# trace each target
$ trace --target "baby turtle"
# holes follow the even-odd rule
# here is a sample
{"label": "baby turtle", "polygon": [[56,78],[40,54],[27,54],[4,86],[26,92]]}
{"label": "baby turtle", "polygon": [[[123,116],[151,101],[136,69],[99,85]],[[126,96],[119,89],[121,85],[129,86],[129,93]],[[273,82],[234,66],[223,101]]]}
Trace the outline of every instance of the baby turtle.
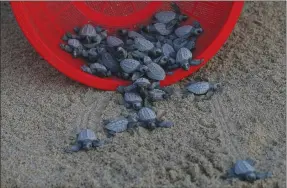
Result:
{"label": "baby turtle", "polygon": [[255,180],[264,179],[268,178],[272,176],[271,172],[264,172],[266,173],[257,172],[254,167],[255,163],[254,161],[250,160],[237,160],[233,167],[228,171],[227,179],[228,178],[238,178],[243,181],[254,182]]}
{"label": "baby turtle", "polygon": [[92,74],[92,71],[90,67],[86,65],[82,65],[81,68],[81,70],[87,73]]}
{"label": "baby turtle", "polygon": [[176,18],[172,20],[166,24],[167,29],[173,29],[173,28],[178,26],[179,24],[180,26],[180,23],[187,20],[188,18],[188,16],[184,14],[182,14],[180,9],[178,5],[177,4],[173,2],[172,4],[171,2],[171,6],[173,10],[176,14]]}
{"label": "baby turtle", "polygon": [[119,63],[115,60],[111,54],[106,52],[107,53],[103,53],[101,59],[102,64],[107,68],[113,73],[118,73],[120,71],[120,67]]}
{"label": "baby turtle", "polygon": [[184,70],[188,70],[189,68],[189,62],[191,58],[192,60],[192,53],[186,48],[180,48],[177,53],[176,56],[176,61]]}
{"label": "baby turtle", "polygon": [[195,95],[206,95],[206,99],[208,99],[213,95],[215,91],[219,89],[221,85],[220,83],[213,84],[205,81],[199,81],[201,82],[197,82],[191,83],[186,86],[186,90],[189,92],[194,94]]}
{"label": "baby turtle", "polygon": [[153,102],[167,99],[169,97],[167,93],[164,91],[160,89],[152,89],[154,90],[150,90],[148,93],[149,100],[151,100]]}
{"label": "baby turtle", "polygon": [[106,77],[111,76],[111,72],[108,70],[107,69],[105,66],[99,63],[92,63],[94,64],[90,64],[90,68],[91,68],[93,74],[99,76],[104,77],[102,76]]}
{"label": "baby turtle", "polygon": [[140,38],[145,39],[144,36],[143,37],[140,33],[133,31],[128,31],[128,37],[132,39]]}
{"label": "baby turtle", "polygon": [[87,24],[83,26],[79,32],[79,35],[84,38],[87,37],[93,37],[97,35],[97,33],[93,25],[89,24]]}
{"label": "baby turtle", "polygon": [[114,136],[115,136],[116,133],[120,133],[126,131],[128,129],[134,128],[136,126],[138,119],[137,121],[137,116],[135,116],[132,114],[126,117],[121,117],[111,120],[104,120],[105,127],[104,127],[107,131],[109,137]]}
{"label": "baby turtle", "polygon": [[137,49],[142,52],[146,52],[152,50],[154,47],[153,43],[148,40],[141,38],[136,38],[134,41],[135,44],[134,44]]}
{"label": "baby turtle", "polygon": [[106,40],[107,40],[107,43],[109,47],[116,47],[123,46],[124,43],[121,39],[114,36],[108,36]]}
{"label": "baby turtle", "polygon": [[158,81],[164,80],[166,75],[164,70],[161,66],[157,64],[152,62],[152,63],[147,64],[148,70],[146,73],[147,76],[151,79]]}
{"label": "baby turtle", "polygon": [[176,18],[176,13],[172,11],[163,11],[156,13],[154,16],[157,21],[161,23],[167,24],[168,23],[174,19]]}
{"label": "baby turtle", "polygon": [[181,48],[185,46],[188,42],[185,38],[176,38],[178,39],[173,40],[173,46],[175,51],[177,51]]}
{"label": "baby turtle", "polygon": [[148,68],[146,66],[142,65],[141,64],[139,61],[132,59],[124,59],[124,60],[120,62],[120,65],[123,71],[127,73],[132,73],[138,70],[138,71],[142,72],[146,72]]}
{"label": "baby turtle", "polygon": [[167,57],[171,57],[174,58],[176,54],[174,48],[170,45],[166,43],[162,46],[162,50],[163,54]]}
{"label": "baby turtle", "polygon": [[128,108],[132,108],[131,107],[135,109],[135,110],[139,110],[142,106],[142,99],[140,95],[136,93],[132,92],[126,92],[124,95],[125,106]]}
{"label": "baby turtle", "polygon": [[75,49],[82,49],[83,47],[80,41],[76,39],[69,39],[68,41],[68,45]]}
{"label": "baby turtle", "polygon": [[188,38],[190,36],[196,36],[200,35],[203,31],[203,29],[201,28],[196,28],[190,25],[185,25],[183,26],[182,26],[176,29],[174,33],[179,37],[182,38]]}
{"label": "baby turtle", "polygon": [[79,133],[77,135],[77,140],[75,145],[70,148],[67,152],[76,152],[80,150],[89,150],[93,148],[99,147],[105,144],[97,138],[95,134],[92,130],[88,129],[84,129]]}
{"label": "baby turtle", "polygon": [[172,33],[172,30],[171,29],[167,29],[165,24],[163,23],[156,23],[152,25],[150,25],[143,27],[143,31],[149,33],[155,33],[155,34],[157,33],[164,36],[168,35]]}
{"label": "baby turtle", "polygon": [[61,49],[69,53],[72,53],[73,52],[73,48],[71,46],[64,44],[60,44]]}
{"label": "baby turtle", "polygon": [[153,129],[157,127],[161,127],[168,128],[166,125],[171,124],[165,121],[162,121],[158,119],[155,112],[151,109],[147,107],[144,107],[140,109],[138,113],[138,121],[141,122],[144,127],[149,129]]}

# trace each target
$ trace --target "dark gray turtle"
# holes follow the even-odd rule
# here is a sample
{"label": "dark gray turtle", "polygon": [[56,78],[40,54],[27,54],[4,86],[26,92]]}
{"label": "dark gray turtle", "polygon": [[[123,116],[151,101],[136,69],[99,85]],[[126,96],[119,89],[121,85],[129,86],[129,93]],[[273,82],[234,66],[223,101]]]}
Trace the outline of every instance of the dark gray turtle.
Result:
{"label": "dark gray turtle", "polygon": [[174,48],[170,45],[166,43],[162,46],[162,50],[163,54],[167,57],[171,57],[174,58],[176,54]]}
{"label": "dark gray turtle", "polygon": [[111,72],[108,70],[107,69],[105,66],[99,63],[92,63],[94,64],[90,64],[90,69],[91,69],[93,74],[99,76],[104,76],[106,77],[111,76]]}
{"label": "dark gray turtle", "polygon": [[147,52],[152,50],[153,48],[154,50],[154,46],[153,43],[148,40],[141,38],[136,38],[134,41],[135,48],[142,52]]}
{"label": "dark gray turtle", "polygon": [[61,49],[69,53],[72,53],[73,52],[73,48],[71,46],[64,44],[60,44]]}
{"label": "dark gray turtle", "polygon": [[[87,53],[89,61],[93,62],[97,60],[99,57],[98,53],[96,52],[98,51],[97,48],[92,48],[88,50]],[[83,51],[82,54],[83,56],[87,56],[85,55],[84,55],[86,51]]]}
{"label": "dark gray turtle", "polygon": [[159,65],[155,63],[152,62],[152,63],[147,64],[148,70],[146,73],[147,76],[151,79],[155,80],[160,81],[165,79],[165,72],[163,68]]}
{"label": "dark gray turtle", "polygon": [[120,65],[123,71],[127,73],[132,73],[136,71],[145,72],[146,72],[148,68],[146,66],[142,65],[141,64],[139,61],[132,59],[124,59],[124,60],[120,62]]}
{"label": "dark gray turtle", "polygon": [[127,58],[128,54],[126,50],[122,47],[117,47],[115,55],[115,58],[119,61],[121,61]]}
{"label": "dark gray turtle", "polygon": [[186,48],[180,48],[177,53],[176,56],[176,61],[184,70],[188,70],[189,68],[189,62],[191,58],[192,60],[192,53]]}
{"label": "dark gray turtle", "polygon": [[145,26],[142,28],[144,32],[148,33],[159,34],[164,36],[168,35],[172,33],[172,30],[171,29],[167,29],[165,24],[163,23],[156,23],[154,24]]}
{"label": "dark gray turtle", "polygon": [[124,95],[125,106],[128,108],[132,108],[131,107],[136,110],[139,110],[142,106],[142,101],[143,101],[140,95],[136,93],[132,92],[126,92]]}
{"label": "dark gray turtle", "polygon": [[146,57],[148,56],[144,53],[140,51],[136,50],[134,51],[132,51],[131,54],[133,58],[138,60],[142,60]]}
{"label": "dark gray turtle", "polygon": [[87,24],[83,26],[79,32],[79,35],[84,38],[88,37],[92,37],[91,38],[97,35],[98,35],[93,25],[89,24]]}
{"label": "dark gray turtle", "polygon": [[[187,92],[192,93],[195,95],[205,95],[207,100],[208,99],[214,94],[214,92],[217,90],[221,87],[221,84],[219,83],[214,84],[204,81],[201,81],[197,82],[192,82],[186,86],[186,88]],[[185,94],[187,94],[186,92]]]}
{"label": "dark gray turtle", "polygon": [[158,64],[159,65],[163,67],[167,65],[168,64],[169,58],[168,57],[163,55],[163,56],[160,57],[154,60],[153,62]]}
{"label": "dark gray turtle", "polygon": [[151,83],[148,79],[144,78],[141,78],[137,79],[137,80],[133,82],[133,86],[134,85],[137,87],[144,88],[148,88],[151,84]]}
{"label": "dark gray turtle", "polygon": [[174,40],[173,41],[173,46],[175,51],[177,51],[181,48],[185,46],[188,42],[186,39],[182,38],[178,38]]}
{"label": "dark gray turtle", "polygon": [[157,12],[154,16],[157,21],[161,23],[167,24],[168,23],[174,19],[176,18],[176,13],[172,11],[160,11],[162,12]]}
{"label": "dark gray turtle", "polygon": [[123,131],[127,130],[129,122],[127,118],[123,117],[119,117],[119,118],[112,120],[104,120],[105,127],[104,128],[108,131],[108,135],[111,136],[115,136],[116,133],[125,132]]}
{"label": "dark gray turtle", "polygon": [[196,38],[192,38],[194,39],[189,40],[184,47],[190,50],[191,51],[195,49],[196,43]]}
{"label": "dark gray turtle", "polygon": [[107,40],[107,43],[109,47],[116,47],[123,46],[124,42],[119,38],[114,36],[108,36],[106,40]]}
{"label": "dark gray turtle", "polygon": [[164,91],[160,89],[154,89],[149,91],[148,92],[149,101],[150,99],[153,103],[155,101],[164,100],[168,98],[169,97],[167,93]]}
{"label": "dark gray turtle", "polygon": [[92,74],[92,71],[90,67],[86,65],[82,65],[81,68],[81,70],[87,73]]}
{"label": "dark gray turtle", "polygon": [[182,38],[188,38],[190,36],[196,36],[200,35],[203,31],[203,29],[201,28],[196,28],[190,25],[185,25],[183,26],[182,26],[176,29],[174,33],[179,37]]}
{"label": "dark gray turtle", "polygon": [[131,114],[126,117],[121,117],[111,120],[104,120],[105,128],[107,131],[108,132],[108,136],[115,136],[116,133],[118,133],[126,131],[128,129],[130,129],[136,127],[137,123],[138,120],[137,115]]}
{"label": "dark gray turtle", "polygon": [[92,130],[88,129],[84,129],[79,133],[77,135],[77,140],[75,145],[70,148],[67,152],[76,152],[82,149],[82,150],[86,150],[86,151],[91,149],[94,148],[104,145],[104,143],[98,139],[97,138],[95,134]]}
{"label": "dark gray turtle", "polygon": [[144,39],[144,36],[137,32],[133,31],[128,31],[128,37],[133,39],[137,38],[141,38]]}
{"label": "dark gray turtle", "polygon": [[157,114],[151,109],[147,107],[144,107],[140,109],[138,113],[138,121],[142,123],[142,126],[149,129],[153,129],[157,127],[169,128],[168,125],[174,126],[173,125],[173,124],[166,121],[159,120],[161,119],[155,115]]}
{"label": "dark gray turtle", "polygon": [[256,171],[256,170],[254,167],[255,162],[251,160],[237,160],[233,167],[228,171],[227,179],[228,178],[239,178],[239,179],[244,181],[253,182],[256,180],[260,179],[264,179],[268,178],[272,176],[272,173],[270,172],[261,173]]}
{"label": "dark gray turtle", "polygon": [[189,64],[189,65],[194,66],[201,64],[204,60],[202,59],[192,59],[194,60],[190,59]]}
{"label": "dark gray turtle", "polygon": [[101,57],[101,61],[103,65],[109,69],[112,73],[118,73],[120,70],[120,66],[118,62],[113,58],[111,54],[106,52],[107,53],[103,53]]}
{"label": "dark gray turtle", "polygon": [[188,18],[188,16],[184,14],[181,13],[179,6],[175,3],[173,3],[175,2],[171,3],[171,6],[173,10],[176,14],[176,18],[172,20],[166,24],[167,29],[172,29],[180,25],[180,23],[187,20]]}
{"label": "dark gray turtle", "polygon": [[79,40],[75,39],[69,39],[68,41],[68,45],[75,49],[82,49],[83,47],[83,46]]}
{"label": "dark gray turtle", "polygon": [[134,72],[131,78],[132,81],[134,81],[144,76],[144,73],[142,72],[137,72],[139,71],[135,72]]}

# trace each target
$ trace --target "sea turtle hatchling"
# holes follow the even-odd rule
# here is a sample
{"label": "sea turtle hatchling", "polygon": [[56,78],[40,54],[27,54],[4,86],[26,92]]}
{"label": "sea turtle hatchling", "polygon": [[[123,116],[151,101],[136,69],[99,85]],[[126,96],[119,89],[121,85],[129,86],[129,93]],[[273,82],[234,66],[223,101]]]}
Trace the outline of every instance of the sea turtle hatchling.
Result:
{"label": "sea turtle hatchling", "polygon": [[117,47],[125,45],[124,44],[124,43],[120,38],[113,36],[108,36],[106,40],[107,40],[107,43],[109,47]]}
{"label": "sea turtle hatchling", "polygon": [[111,76],[111,72],[108,70],[107,69],[105,66],[99,63],[92,63],[94,64],[90,64],[90,66],[89,66],[93,74],[101,77],[107,77]]}
{"label": "sea turtle hatchling", "polygon": [[71,147],[70,149],[66,150],[66,152],[76,152],[80,150],[89,150],[93,148],[99,147],[105,144],[104,143],[104,142],[99,140],[96,136],[94,132],[90,129],[82,129],[77,135],[77,139],[76,144]]}
{"label": "sea turtle hatchling", "polygon": [[89,24],[84,25],[81,29],[80,28],[79,34],[82,38],[91,37],[91,38],[98,35],[93,25]]}
{"label": "sea turtle hatchling", "polygon": [[169,128],[169,127],[165,125],[169,125],[173,126],[173,123],[169,123],[169,121],[166,121],[160,120],[160,117],[157,117],[156,113],[151,109],[147,107],[144,107],[140,109],[138,113],[138,121],[142,124],[140,125],[146,128],[151,129],[151,130],[157,127],[160,127]]}
{"label": "sea turtle hatchling", "polygon": [[196,36],[200,35],[203,31],[203,29],[201,28],[196,28],[190,25],[185,25],[180,27],[179,27],[173,32],[178,36],[176,37],[184,38],[188,38],[190,36]]}
{"label": "sea turtle hatchling", "polygon": [[188,70],[189,68],[189,62],[191,58],[192,60],[192,54],[189,49],[185,48],[180,48],[177,53],[176,56],[176,61],[184,70]]}
{"label": "sea turtle hatchling", "polygon": [[174,48],[170,45],[166,43],[162,46],[162,50],[163,54],[167,57],[171,57],[174,58],[176,54]]}
{"label": "sea turtle hatchling", "polygon": [[139,110],[142,106],[142,101],[143,101],[140,95],[134,92],[126,92],[124,95],[124,103],[125,101],[124,105],[128,108],[132,108],[131,107],[136,110]]}
{"label": "sea turtle hatchling", "polygon": [[118,73],[120,71],[120,67],[119,63],[115,60],[111,54],[107,52],[106,52],[102,54],[101,57],[101,63],[108,69],[113,73]]}
{"label": "sea turtle hatchling", "polygon": [[129,129],[135,128],[137,124],[137,116],[135,116],[132,114],[128,115],[130,116],[124,117],[124,116],[116,118],[117,119],[108,120],[104,120],[104,127],[107,131],[108,135],[108,137],[115,136],[116,133],[120,133],[125,131]]}
{"label": "sea turtle hatchling", "polygon": [[125,59],[120,62],[120,65],[122,69],[125,73],[132,73],[136,71],[145,72],[146,72],[148,68],[146,67],[148,66],[142,65],[139,61],[132,59]]}
{"label": "sea turtle hatchling", "polygon": [[214,93],[214,91],[218,90],[221,86],[221,84],[219,83],[214,84],[204,81],[201,81],[197,82],[193,82],[189,83],[186,87],[186,91],[185,94],[189,93],[193,93],[195,95],[205,95],[205,99],[209,99]]}
{"label": "sea turtle hatchling", "polygon": [[164,36],[171,34],[173,30],[169,29],[166,28],[166,24],[162,23],[157,23],[153,24],[145,26],[142,28],[144,32],[148,33],[152,33],[157,34],[157,33]]}
{"label": "sea turtle hatchling", "polygon": [[270,172],[265,172],[263,173],[259,172],[258,173],[254,167],[255,163],[253,160],[247,159],[249,160],[237,160],[233,167],[229,170],[227,174],[227,178],[238,178],[243,181],[253,182],[256,180],[268,178],[272,176],[272,173]]}
{"label": "sea turtle hatchling", "polygon": [[166,92],[160,89],[153,89],[149,91],[148,92],[148,96],[149,100],[153,102],[167,99],[169,96]]}
{"label": "sea turtle hatchling", "polygon": [[164,80],[166,75],[164,69],[159,65],[153,62],[148,64],[147,63],[148,71],[146,73],[147,77],[153,80],[159,81]]}
{"label": "sea turtle hatchling", "polygon": [[69,39],[68,41],[68,45],[74,49],[82,49],[83,47],[83,46],[79,40],[75,39]]}

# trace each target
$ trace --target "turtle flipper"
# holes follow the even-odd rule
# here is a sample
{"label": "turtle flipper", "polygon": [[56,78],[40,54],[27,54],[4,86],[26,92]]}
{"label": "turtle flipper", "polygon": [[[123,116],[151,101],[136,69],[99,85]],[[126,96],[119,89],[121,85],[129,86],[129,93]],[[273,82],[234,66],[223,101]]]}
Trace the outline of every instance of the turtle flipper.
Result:
{"label": "turtle flipper", "polygon": [[235,178],[239,177],[235,174],[234,167],[231,168],[227,171],[226,178]]}
{"label": "turtle flipper", "polygon": [[204,100],[210,100],[213,95],[214,95],[214,91],[211,91],[211,90],[207,92],[204,98]]}
{"label": "turtle flipper", "polygon": [[95,140],[92,142],[92,146],[96,148],[96,147],[100,147],[104,145],[105,145],[105,141],[101,140]]}
{"label": "turtle flipper", "polygon": [[247,158],[249,159],[244,160],[252,166],[255,166],[256,162],[257,161]]}
{"label": "turtle flipper", "polygon": [[75,144],[77,145],[74,145],[70,148],[66,149],[65,152],[70,153],[79,151],[81,148],[81,146],[79,144]]}
{"label": "turtle flipper", "polygon": [[272,173],[270,172],[262,172],[264,173],[260,172],[256,172],[256,179],[264,179],[272,177]]}

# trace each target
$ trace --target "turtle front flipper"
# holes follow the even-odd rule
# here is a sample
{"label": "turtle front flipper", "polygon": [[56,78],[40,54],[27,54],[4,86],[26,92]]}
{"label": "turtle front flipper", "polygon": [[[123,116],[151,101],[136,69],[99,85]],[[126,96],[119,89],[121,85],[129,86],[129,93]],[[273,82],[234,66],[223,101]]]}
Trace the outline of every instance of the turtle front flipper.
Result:
{"label": "turtle front flipper", "polygon": [[255,175],[256,173],[256,179],[264,179],[272,177],[272,173],[270,172],[262,172],[264,173],[260,172],[256,172]]}
{"label": "turtle front flipper", "polygon": [[100,147],[106,144],[105,141],[101,140],[97,139],[99,140],[95,140],[92,142],[92,146],[95,147],[93,148]]}
{"label": "turtle front flipper", "polygon": [[65,152],[70,153],[74,152],[78,152],[81,148],[81,145],[77,144],[75,145],[74,145],[70,148],[66,149]]}

